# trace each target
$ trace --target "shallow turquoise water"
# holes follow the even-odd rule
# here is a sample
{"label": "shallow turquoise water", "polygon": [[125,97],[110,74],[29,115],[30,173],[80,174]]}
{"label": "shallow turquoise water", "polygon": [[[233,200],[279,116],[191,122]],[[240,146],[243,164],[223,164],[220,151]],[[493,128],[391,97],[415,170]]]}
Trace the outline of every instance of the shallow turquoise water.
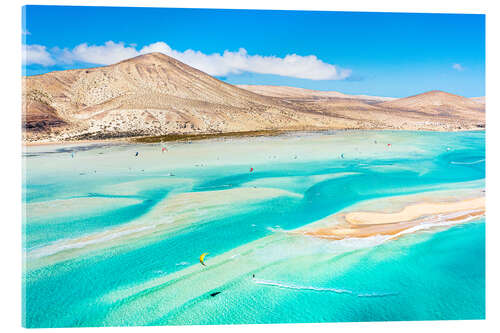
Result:
{"label": "shallow turquoise water", "polygon": [[[484,221],[454,228],[432,235],[414,235],[365,250],[353,251],[329,260],[305,261],[294,264],[282,263],[280,267],[266,267],[257,274],[268,281],[279,281],[281,286],[258,286],[245,277],[223,288],[224,298],[215,299],[205,296],[156,321],[154,325],[173,324],[218,324],[258,322],[265,323],[372,321],[467,319],[484,319],[485,286],[484,275],[485,269],[484,254]],[[324,289],[345,290],[349,292],[339,293]],[[345,269],[339,274],[335,271],[339,265]],[[298,264],[301,270],[296,272]]]}
{"label": "shallow turquoise water", "polygon": [[[159,325],[350,321],[468,319],[484,319],[484,220],[478,221],[443,230],[416,233],[394,240],[360,248],[341,247],[333,253],[323,249],[323,243],[307,243],[301,247],[296,240],[285,237],[280,232],[309,224],[363,200],[432,191],[484,187],[485,165],[484,132],[444,133],[400,132],[354,132],[276,139],[264,142],[254,139],[208,142],[173,146],[168,155],[158,153],[155,145],[119,145],[78,148],[45,147],[25,154],[24,201],[26,212],[23,226],[25,254],[23,324],[28,327],[54,327],[120,325]],[[172,230],[153,233],[134,241],[109,240],[103,248],[91,248],[65,260],[50,256],[41,264],[29,254],[61,240],[77,238],[128,224],[148,216],[161,203],[181,193],[208,192],[245,188],[251,189],[264,187],[290,191],[298,196],[282,195],[259,201],[250,200],[226,205],[211,215],[196,214],[198,207],[190,207],[184,224]],[[226,258],[228,252],[240,248],[252,252],[251,271],[240,271],[242,262],[232,265],[228,259],[220,264],[227,279],[203,273],[197,257],[204,252],[210,252],[210,258]],[[74,214],[57,216],[52,210],[54,200],[75,199]],[[171,282],[124,297],[116,296],[172,275],[177,277]],[[200,285],[200,291],[189,298],[181,282],[190,279]],[[265,154],[248,163],[248,149],[265,144]],[[107,206],[86,206],[86,198],[117,199]],[[204,290],[204,283],[217,286],[218,297],[210,297],[211,287]],[[44,216],[35,215],[34,204],[42,204]],[[213,147],[218,151],[206,157],[200,154]],[[284,150],[296,147],[299,152],[285,155]],[[121,199],[138,200],[132,204],[122,204]],[[194,151],[189,156],[179,155],[189,149]],[[255,273],[261,284],[248,277]],[[79,251],[86,246],[61,251]],[[77,151],[75,159],[69,156],[70,151]],[[132,157],[136,151],[142,151],[137,159]],[[125,189],[116,186],[125,183]],[[186,200],[186,206],[195,201]]]}

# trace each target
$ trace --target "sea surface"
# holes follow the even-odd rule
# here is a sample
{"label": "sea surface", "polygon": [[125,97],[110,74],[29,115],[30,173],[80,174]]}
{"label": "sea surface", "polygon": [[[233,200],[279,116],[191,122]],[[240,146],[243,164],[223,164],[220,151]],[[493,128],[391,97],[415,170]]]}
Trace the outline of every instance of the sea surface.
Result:
{"label": "sea surface", "polygon": [[[52,145],[25,147],[23,154],[23,325],[31,328],[52,327],[274,323],[480,319],[485,318],[485,223],[483,219],[446,228],[423,230],[394,239],[377,236],[360,239],[328,240],[287,233],[368,200],[391,197],[445,190],[483,189],[485,185],[485,135],[483,131],[450,133],[391,131],[334,131],[319,133],[297,133],[274,137],[239,138],[165,143],[167,151],[162,152],[163,144],[133,144],[117,143]],[[203,266],[199,260],[201,253],[208,253]]]}

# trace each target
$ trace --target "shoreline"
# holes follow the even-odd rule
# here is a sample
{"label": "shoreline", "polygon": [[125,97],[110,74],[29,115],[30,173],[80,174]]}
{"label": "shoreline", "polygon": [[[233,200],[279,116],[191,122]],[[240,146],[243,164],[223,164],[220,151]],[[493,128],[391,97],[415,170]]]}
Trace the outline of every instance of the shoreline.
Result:
{"label": "shoreline", "polygon": [[22,147],[37,146],[75,144],[124,143],[135,144],[148,143],[201,141],[222,138],[235,138],[258,137],[272,137],[289,134],[300,133],[324,133],[342,131],[342,132],[353,131],[386,131],[409,132],[436,132],[443,133],[466,132],[485,132],[486,128],[451,130],[434,130],[424,129],[420,130],[400,129],[355,128],[344,128],[340,129],[308,129],[286,130],[265,130],[245,131],[233,132],[205,133],[195,134],[191,133],[181,134],[178,133],[159,136],[113,137],[91,140],[93,139],[71,140],[49,141],[22,141]]}
{"label": "shoreline", "polygon": [[117,139],[108,138],[110,139],[88,140],[89,139],[83,140],[77,140],[49,141],[50,142],[41,141],[29,142],[23,141],[22,144],[23,147],[27,147],[58,145],[62,145],[69,144],[67,145],[78,144],[103,144],[119,142],[126,142],[128,143],[127,139],[123,138]]}

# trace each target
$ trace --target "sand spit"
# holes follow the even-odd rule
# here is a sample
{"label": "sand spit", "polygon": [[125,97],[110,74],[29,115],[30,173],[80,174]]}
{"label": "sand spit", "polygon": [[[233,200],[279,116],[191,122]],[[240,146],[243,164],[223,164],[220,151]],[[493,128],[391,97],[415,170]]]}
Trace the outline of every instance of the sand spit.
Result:
{"label": "sand spit", "polygon": [[378,224],[383,224],[403,222],[413,220],[426,215],[442,214],[470,210],[484,210],[485,204],[485,197],[481,197],[472,199],[449,203],[422,203],[406,206],[402,211],[395,213],[360,212],[355,212],[347,214],[345,218],[348,223],[357,225]]}
{"label": "sand spit", "polygon": [[[318,224],[296,230],[291,233],[330,239],[359,238],[383,235],[399,236],[408,233],[438,227],[445,227],[478,219],[485,216],[485,196],[480,196],[463,200],[447,201],[435,198],[435,202],[421,202],[408,204],[401,211],[395,212],[365,211],[358,211],[339,213],[326,218]],[[382,201],[390,201],[392,198],[387,198]]]}

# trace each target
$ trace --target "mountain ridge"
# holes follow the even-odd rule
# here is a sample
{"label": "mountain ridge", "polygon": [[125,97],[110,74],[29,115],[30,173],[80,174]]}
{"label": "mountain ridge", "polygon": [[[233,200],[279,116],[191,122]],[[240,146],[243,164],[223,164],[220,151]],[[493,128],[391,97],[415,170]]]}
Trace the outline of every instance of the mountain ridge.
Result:
{"label": "mountain ridge", "polygon": [[267,96],[290,98],[299,97],[305,98],[309,97],[314,98],[314,97],[325,98],[343,98],[367,100],[380,101],[393,100],[397,98],[387,97],[363,95],[352,95],[334,91],[330,91],[314,90],[296,87],[284,86],[262,85],[237,85],[235,86]]}
{"label": "mountain ridge", "polygon": [[[484,113],[480,103],[469,104],[460,98],[455,113],[446,103],[446,114],[412,105],[408,108],[398,102],[405,99],[385,100],[375,96],[348,95],[337,92],[318,92],[300,88],[288,89],[279,96],[265,95],[224,82],[162,53],[152,53],[132,58],[107,66],[59,71],[33,76],[23,77],[23,138],[25,142],[37,142],[122,137],[218,133],[263,130],[314,130],[337,129],[404,129],[457,130],[476,127],[485,123],[478,116]],[[430,110],[435,117],[431,123],[427,120]],[[253,90],[270,90],[253,86]]]}

